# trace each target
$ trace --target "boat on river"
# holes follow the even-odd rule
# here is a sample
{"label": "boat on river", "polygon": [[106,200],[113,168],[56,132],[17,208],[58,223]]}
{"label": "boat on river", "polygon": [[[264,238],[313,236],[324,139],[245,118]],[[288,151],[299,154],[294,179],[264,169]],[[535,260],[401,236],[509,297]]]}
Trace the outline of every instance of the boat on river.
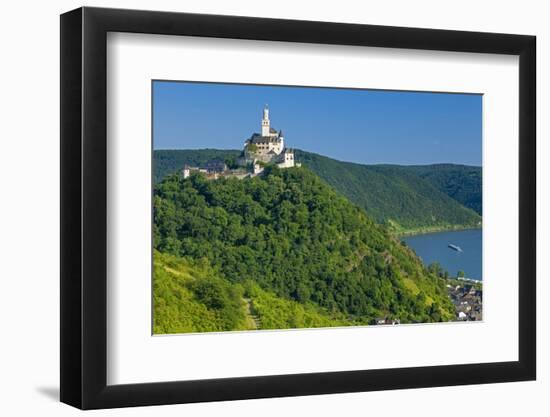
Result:
{"label": "boat on river", "polygon": [[463,251],[459,246],[449,243],[448,246],[449,248],[454,250],[458,252],[463,252]]}

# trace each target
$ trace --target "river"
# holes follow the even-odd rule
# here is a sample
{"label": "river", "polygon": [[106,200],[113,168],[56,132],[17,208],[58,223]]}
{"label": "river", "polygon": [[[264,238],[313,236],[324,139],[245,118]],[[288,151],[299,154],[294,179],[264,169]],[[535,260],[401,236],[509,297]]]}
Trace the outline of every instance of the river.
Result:
{"label": "river", "polygon": [[[423,261],[427,265],[433,262],[439,262],[443,268],[447,270],[451,276],[456,276],[458,271],[461,270],[465,272],[465,277],[471,279],[482,280],[482,229],[475,229],[473,230],[451,231],[425,234],[403,237],[408,246],[412,248]],[[456,251],[448,247],[449,243],[458,246],[462,249],[462,252]]]}

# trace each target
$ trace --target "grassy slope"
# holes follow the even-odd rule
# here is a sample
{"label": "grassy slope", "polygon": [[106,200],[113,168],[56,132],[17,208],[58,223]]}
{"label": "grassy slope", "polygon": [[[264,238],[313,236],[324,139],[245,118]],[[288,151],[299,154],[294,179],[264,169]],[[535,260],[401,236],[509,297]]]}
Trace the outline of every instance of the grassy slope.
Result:
{"label": "grassy slope", "polygon": [[[262,289],[252,281],[241,284],[231,284],[216,275],[214,271],[206,265],[199,265],[188,260],[154,251],[154,315],[154,334],[165,334],[238,330],[301,328],[325,327],[353,325],[353,321],[345,320],[343,316],[331,314],[311,304],[304,305],[294,301],[282,299],[271,293]],[[233,323],[227,320],[227,309],[225,305],[210,305],[197,291],[197,283],[217,281],[223,286],[230,289],[229,293],[233,296],[234,311],[228,311],[237,318]]]}

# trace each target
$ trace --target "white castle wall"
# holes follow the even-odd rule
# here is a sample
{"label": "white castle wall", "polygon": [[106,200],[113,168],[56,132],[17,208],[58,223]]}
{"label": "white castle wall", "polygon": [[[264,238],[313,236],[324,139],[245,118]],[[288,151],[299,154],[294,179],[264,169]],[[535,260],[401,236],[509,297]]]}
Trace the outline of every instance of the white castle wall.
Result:
{"label": "white castle wall", "polygon": [[285,152],[284,154],[283,161],[277,165],[281,168],[290,168],[295,166],[294,156],[294,152]]}

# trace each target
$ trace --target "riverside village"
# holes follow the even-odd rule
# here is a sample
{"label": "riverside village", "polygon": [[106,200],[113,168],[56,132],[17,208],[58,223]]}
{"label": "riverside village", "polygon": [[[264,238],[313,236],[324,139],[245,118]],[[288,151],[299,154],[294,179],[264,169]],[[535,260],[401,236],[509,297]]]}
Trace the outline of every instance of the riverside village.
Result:
{"label": "riverside village", "polygon": [[[478,281],[462,278],[455,279],[447,279],[448,282],[446,286],[448,295],[453,303],[455,310],[455,318],[453,321],[482,321],[482,283]],[[378,325],[395,325],[400,324],[400,320],[395,318],[385,317],[380,317],[373,320],[371,324]]]}
{"label": "riverside village", "polygon": [[251,137],[244,142],[244,148],[242,153],[236,161],[235,166],[228,167],[225,161],[219,159],[215,159],[208,161],[201,167],[194,167],[185,165],[183,169],[183,177],[188,178],[192,173],[197,172],[205,174],[208,179],[217,179],[223,177],[243,178],[261,175],[267,165],[275,165],[282,169],[301,166],[295,162],[294,150],[285,146],[285,139],[282,130],[278,131],[271,126],[269,116],[269,109],[267,105],[263,108],[263,114],[260,133],[253,133]]}
{"label": "riverside village", "polygon": [[483,299],[482,283],[478,281],[465,279],[458,279],[446,285],[447,291],[455,307],[457,321],[478,321],[482,320],[482,297]]}

